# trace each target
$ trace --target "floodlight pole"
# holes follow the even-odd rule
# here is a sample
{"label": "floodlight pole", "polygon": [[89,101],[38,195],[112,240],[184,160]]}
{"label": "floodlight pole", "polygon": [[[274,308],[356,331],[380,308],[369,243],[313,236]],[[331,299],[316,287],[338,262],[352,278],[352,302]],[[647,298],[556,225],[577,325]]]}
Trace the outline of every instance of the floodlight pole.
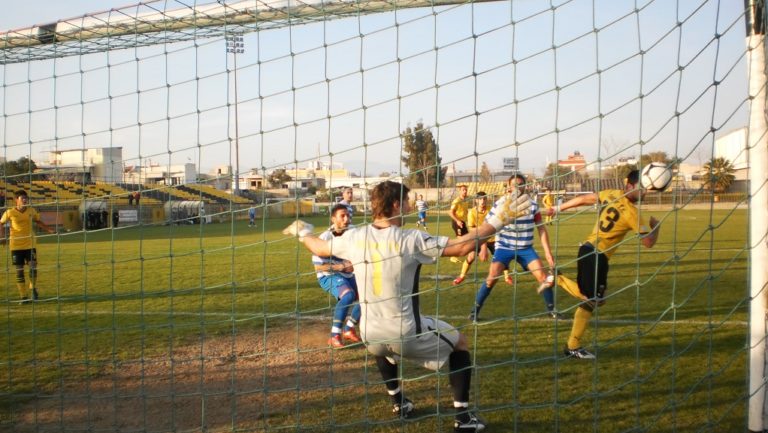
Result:
{"label": "floodlight pole", "polygon": [[750,432],[764,432],[766,424],[766,373],[768,369],[766,365],[766,294],[768,287],[768,221],[765,216],[768,208],[768,141],[766,119],[766,86],[765,39],[764,32],[766,20],[764,4],[763,0],[745,0],[747,33],[747,58],[749,71],[749,98],[750,104],[748,140],[746,144],[748,148],[750,189],[749,215],[750,269],[749,356],[749,394],[748,427]]}
{"label": "floodlight pole", "polygon": [[244,53],[244,43],[243,36],[239,34],[226,36],[227,48],[227,53],[232,53],[234,62],[234,100],[235,122],[235,155],[234,192],[236,196],[240,196],[239,173],[239,130],[238,101],[237,67],[237,55]]}

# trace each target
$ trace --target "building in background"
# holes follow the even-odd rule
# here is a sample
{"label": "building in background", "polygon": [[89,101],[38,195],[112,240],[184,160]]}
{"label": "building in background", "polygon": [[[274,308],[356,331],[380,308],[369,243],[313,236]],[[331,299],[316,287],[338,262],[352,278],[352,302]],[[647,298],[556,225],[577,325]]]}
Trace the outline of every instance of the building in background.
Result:
{"label": "building in background", "polygon": [[123,181],[123,170],[122,147],[110,147],[106,148],[98,148],[63,150],[49,151],[47,164],[38,164],[38,168],[44,171],[50,178],[58,180],[69,180],[83,182],[96,182],[117,183]]}
{"label": "building in background", "polygon": [[749,163],[748,159],[747,128],[743,127],[729,132],[715,140],[714,158],[723,157],[730,162],[734,170],[735,181],[744,181],[748,180],[748,171]]}
{"label": "building in background", "polygon": [[573,153],[568,155],[566,159],[557,161],[558,167],[564,168],[567,171],[571,171],[576,172],[585,170],[587,166],[587,163],[583,155],[577,150]]}
{"label": "building in background", "polygon": [[197,172],[195,163],[189,163],[174,165],[166,165],[156,164],[151,162],[145,166],[126,166],[123,175],[121,182],[127,184],[181,185],[188,183],[195,183],[197,180]]}

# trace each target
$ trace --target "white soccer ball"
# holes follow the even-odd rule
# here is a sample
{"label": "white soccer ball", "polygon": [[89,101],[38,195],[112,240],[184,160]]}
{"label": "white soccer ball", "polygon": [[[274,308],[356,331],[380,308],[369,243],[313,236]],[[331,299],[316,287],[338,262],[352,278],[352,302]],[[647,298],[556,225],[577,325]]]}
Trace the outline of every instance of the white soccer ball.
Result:
{"label": "white soccer ball", "polygon": [[664,164],[659,162],[651,162],[651,163],[642,168],[640,179],[641,186],[648,190],[659,191],[663,191],[668,187],[672,180],[672,172],[671,168]]}

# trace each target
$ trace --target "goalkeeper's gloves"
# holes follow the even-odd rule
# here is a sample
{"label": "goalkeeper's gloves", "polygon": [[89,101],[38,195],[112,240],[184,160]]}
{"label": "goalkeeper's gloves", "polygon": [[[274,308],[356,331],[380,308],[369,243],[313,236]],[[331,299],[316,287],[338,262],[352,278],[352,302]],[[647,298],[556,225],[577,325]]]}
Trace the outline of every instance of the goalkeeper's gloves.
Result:
{"label": "goalkeeper's gloves", "polygon": [[285,235],[297,236],[299,241],[303,241],[305,237],[313,232],[314,226],[301,220],[296,220],[283,230],[282,233]]}
{"label": "goalkeeper's gloves", "polygon": [[490,224],[498,231],[504,226],[512,222],[517,218],[530,214],[531,208],[530,197],[526,194],[521,194],[517,191],[504,195],[493,207],[492,214],[485,220]]}

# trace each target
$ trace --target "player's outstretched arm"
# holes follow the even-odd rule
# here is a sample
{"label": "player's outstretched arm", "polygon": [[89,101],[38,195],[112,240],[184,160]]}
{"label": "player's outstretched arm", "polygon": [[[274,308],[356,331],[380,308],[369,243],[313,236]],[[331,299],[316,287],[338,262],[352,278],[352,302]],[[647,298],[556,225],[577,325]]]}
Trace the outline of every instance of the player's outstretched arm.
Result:
{"label": "player's outstretched arm", "polygon": [[651,216],[649,220],[651,231],[647,235],[643,236],[641,241],[643,245],[647,248],[652,248],[655,244],[657,242],[660,230],[660,223],[655,217]]}
{"label": "player's outstretched arm", "polygon": [[591,193],[575,197],[567,201],[560,205],[549,208],[545,210],[545,215],[549,216],[553,216],[562,211],[573,208],[583,206],[594,205],[599,201],[599,197],[597,193]]}
{"label": "player's outstretched arm", "polygon": [[296,220],[281,232],[285,235],[289,235],[297,237],[300,242],[302,242],[307,249],[314,254],[321,257],[327,257],[331,255],[330,247],[328,242],[320,239],[313,235],[314,226],[301,220]]}

